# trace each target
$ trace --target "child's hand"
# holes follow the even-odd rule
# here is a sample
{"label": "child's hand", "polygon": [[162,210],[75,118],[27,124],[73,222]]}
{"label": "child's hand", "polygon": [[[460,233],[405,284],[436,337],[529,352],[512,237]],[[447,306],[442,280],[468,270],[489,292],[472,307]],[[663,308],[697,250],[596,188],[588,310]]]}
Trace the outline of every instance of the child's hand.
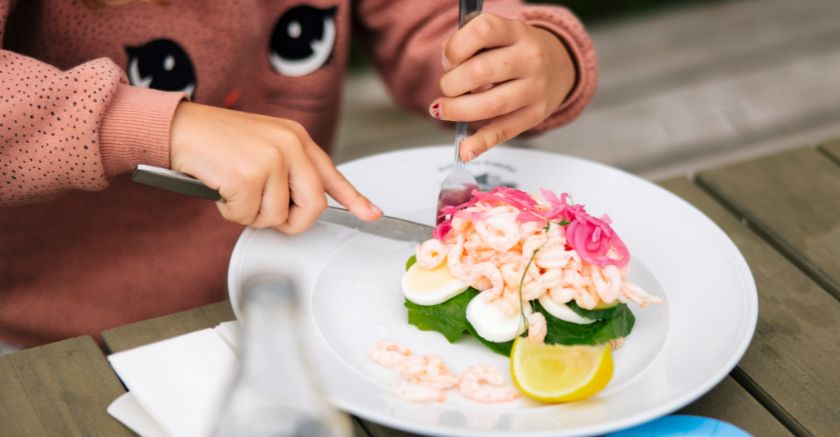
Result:
{"label": "child's hand", "polygon": [[485,13],[478,16],[456,32],[443,44],[442,63],[446,72],[440,80],[440,87],[444,96],[434,100],[429,110],[433,117],[445,120],[470,122],[487,120],[488,121],[462,143],[461,156],[465,161],[469,161],[495,145],[508,140],[537,125],[558,109],[575,83],[575,68],[566,47],[556,36],[548,31],[516,21]]}
{"label": "child's hand", "polygon": [[381,215],[380,210],[354,188],[335,167],[327,154],[316,145],[301,125],[293,121],[229,110],[186,102],[180,104],[173,119],[170,155],[172,168],[194,176],[210,187],[219,191],[223,199],[216,204],[226,220],[258,228],[275,227],[284,233],[299,233],[313,224],[326,207],[325,191],[361,219],[374,220]]}

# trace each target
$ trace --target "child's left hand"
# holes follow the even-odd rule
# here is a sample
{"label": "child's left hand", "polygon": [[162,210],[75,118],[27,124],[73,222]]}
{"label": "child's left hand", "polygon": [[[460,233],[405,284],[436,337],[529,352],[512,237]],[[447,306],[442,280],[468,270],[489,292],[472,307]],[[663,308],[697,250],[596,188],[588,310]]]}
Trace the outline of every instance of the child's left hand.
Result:
{"label": "child's left hand", "polygon": [[460,153],[463,159],[469,161],[494,146],[510,139],[542,122],[559,108],[575,83],[575,68],[566,48],[559,38],[549,31],[520,22],[485,13],[478,16],[456,32],[444,44],[442,54],[445,73],[439,83],[444,97],[436,98],[429,108],[430,114],[438,119],[463,122],[486,121],[476,132],[463,142]]}

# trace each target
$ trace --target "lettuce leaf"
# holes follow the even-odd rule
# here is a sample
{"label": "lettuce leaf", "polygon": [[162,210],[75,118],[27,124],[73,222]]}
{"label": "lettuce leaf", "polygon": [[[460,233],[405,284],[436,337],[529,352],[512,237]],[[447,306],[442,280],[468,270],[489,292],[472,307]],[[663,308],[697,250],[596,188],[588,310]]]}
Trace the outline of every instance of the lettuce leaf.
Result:
{"label": "lettuce leaf", "polygon": [[513,340],[505,342],[500,343],[494,342],[487,340],[480,336],[472,325],[468,322],[467,324],[469,333],[477,339],[489,349],[494,352],[504,356],[509,357],[512,349],[513,344]]}
{"label": "lettuce leaf", "polygon": [[466,318],[466,308],[471,299],[479,294],[478,290],[469,287],[467,290],[441,304],[426,306],[416,304],[406,299],[404,305],[408,311],[408,322],[419,329],[438,332],[445,336],[450,343],[458,341],[465,332],[469,332],[489,349],[504,356],[509,356],[512,348],[513,341],[497,343],[486,340],[478,335],[474,328]]}
{"label": "lettuce leaf", "polygon": [[611,318],[586,325],[571,323],[556,318],[548,313],[538,302],[534,302],[536,310],[540,312],[545,316],[547,324],[547,334],[545,340],[547,344],[582,345],[592,345],[601,344],[611,340],[629,335],[635,323],[635,317],[625,303],[617,306]]}
{"label": "lettuce leaf", "polygon": [[408,311],[408,323],[420,329],[441,332],[451,344],[460,339],[463,333],[467,332],[469,323],[466,318],[466,307],[470,300],[477,295],[478,291],[473,288],[469,288],[456,296],[440,304],[425,306],[416,304],[406,299],[404,305]]}
{"label": "lettuce leaf", "polygon": [[566,304],[569,308],[580,316],[586,318],[593,320],[605,320],[613,317],[621,311],[620,308],[623,304],[619,304],[612,306],[599,309],[589,310],[579,307],[573,299]]}

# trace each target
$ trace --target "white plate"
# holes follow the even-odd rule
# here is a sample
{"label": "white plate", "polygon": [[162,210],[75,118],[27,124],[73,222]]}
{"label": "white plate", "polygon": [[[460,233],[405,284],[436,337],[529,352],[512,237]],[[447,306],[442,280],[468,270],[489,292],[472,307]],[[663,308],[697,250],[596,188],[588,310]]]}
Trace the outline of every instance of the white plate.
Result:
{"label": "white plate", "polygon": [[[496,148],[469,166],[482,182],[511,183],[531,193],[542,187],[559,192],[568,192],[592,214],[610,213],[614,227],[632,252],[631,280],[664,300],[664,304],[643,309],[630,305],[638,320],[624,347],[614,354],[615,374],[607,388],[590,400],[562,405],[544,405],[528,400],[492,405],[475,404],[452,390],[444,404],[415,404],[396,398],[391,390],[396,374],[370,363],[365,354],[377,340],[392,339],[408,345],[416,354],[433,353],[443,356],[453,370],[462,371],[470,364],[491,363],[507,370],[507,360],[487,350],[470,337],[451,345],[436,332],[422,332],[408,324],[399,285],[404,262],[413,250],[413,244],[380,238],[321,223],[305,234],[291,238],[270,230],[245,230],[234,251],[228,275],[231,301],[236,303],[242,278],[259,271],[283,272],[295,278],[303,294],[309,337],[319,368],[328,370],[324,386],[335,404],[346,411],[387,426],[425,434],[471,436],[556,436],[601,434],[638,424],[681,408],[715,386],[735,365],[749,344],[757,319],[757,292],[747,264],[732,242],[717,226],[691,205],[653,184],[619,170],[585,160],[541,152]],[[393,152],[354,161],[340,166],[349,179],[390,215],[432,224],[437,191],[451,159],[451,145]]]}

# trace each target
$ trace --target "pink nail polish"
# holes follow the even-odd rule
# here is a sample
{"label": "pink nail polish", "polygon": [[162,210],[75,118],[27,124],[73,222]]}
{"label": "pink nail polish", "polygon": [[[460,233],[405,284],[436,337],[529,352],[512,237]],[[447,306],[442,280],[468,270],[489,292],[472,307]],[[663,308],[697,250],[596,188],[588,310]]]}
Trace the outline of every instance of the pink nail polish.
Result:
{"label": "pink nail polish", "polygon": [[429,108],[429,112],[431,116],[437,119],[440,119],[441,113],[440,103],[435,103]]}

